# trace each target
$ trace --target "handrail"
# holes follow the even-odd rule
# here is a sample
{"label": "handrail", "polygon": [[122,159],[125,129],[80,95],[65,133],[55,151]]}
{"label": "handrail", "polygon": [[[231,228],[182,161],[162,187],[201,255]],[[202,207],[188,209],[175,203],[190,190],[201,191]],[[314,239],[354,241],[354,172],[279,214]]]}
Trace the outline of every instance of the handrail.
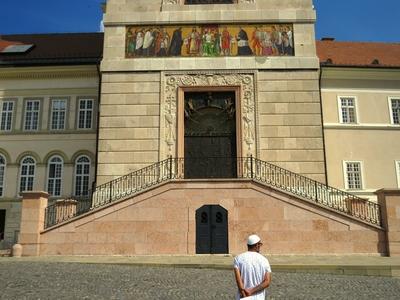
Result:
{"label": "handrail", "polygon": [[[351,194],[329,186],[314,180],[253,157],[248,157],[227,159],[220,157],[208,158],[210,168],[215,168],[216,160],[220,164],[227,164],[222,167],[230,169],[236,165],[235,171],[230,178],[236,178],[248,179],[302,198],[319,206],[328,208],[348,215],[374,225],[381,226],[381,214],[379,205]],[[68,200],[58,201],[54,204],[47,207],[45,211],[45,229],[113,202],[134,196],[139,193],[164,182],[176,179],[185,179],[185,158],[175,158],[171,157],[98,186],[85,197],[72,197]],[[218,178],[229,178],[221,173],[217,173]],[[201,178],[216,179],[208,174]],[[203,163],[208,161],[202,158]]]}
{"label": "handrail", "polygon": [[251,160],[254,165],[252,169],[252,179],[263,184],[276,188],[293,195],[301,197],[320,206],[326,207],[344,213],[353,217],[374,225],[381,226],[381,212],[380,205],[371,201],[359,197],[349,193],[327,185],[304,176],[295,173],[264,161],[253,158]]}

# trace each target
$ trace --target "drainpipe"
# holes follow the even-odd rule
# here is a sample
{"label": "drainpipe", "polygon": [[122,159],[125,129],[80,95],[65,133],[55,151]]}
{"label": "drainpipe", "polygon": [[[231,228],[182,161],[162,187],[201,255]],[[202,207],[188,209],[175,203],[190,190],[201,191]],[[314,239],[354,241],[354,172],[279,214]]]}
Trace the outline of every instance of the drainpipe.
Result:
{"label": "drainpipe", "polygon": [[98,158],[99,138],[100,110],[101,96],[102,78],[102,74],[100,70],[100,68],[101,58],[98,63],[96,65],[97,72],[99,80],[98,87],[97,116],[96,137],[96,143],[95,164],[95,170],[94,179],[92,183],[92,192],[95,190],[96,186],[97,179],[98,165]]}
{"label": "drainpipe", "polygon": [[322,93],[321,89],[322,75],[322,68],[320,64],[319,75],[319,89],[320,107],[321,115],[322,131],[323,147],[324,161],[325,173],[325,177],[326,185],[328,185],[328,174],[326,156],[326,145],[325,141],[324,122],[323,112],[322,101]]}

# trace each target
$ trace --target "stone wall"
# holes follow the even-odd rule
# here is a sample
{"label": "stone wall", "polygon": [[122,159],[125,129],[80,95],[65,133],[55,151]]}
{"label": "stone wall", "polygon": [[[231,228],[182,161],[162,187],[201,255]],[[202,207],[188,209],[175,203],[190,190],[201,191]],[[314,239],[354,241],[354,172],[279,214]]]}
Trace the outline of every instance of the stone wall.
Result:
{"label": "stone wall", "polygon": [[134,170],[142,168],[158,161],[159,137],[160,93],[160,73],[121,73],[119,74],[103,74],[102,97],[100,111],[99,144],[98,153],[98,176],[97,185],[106,182],[116,177],[124,175]]}
{"label": "stone wall", "polygon": [[197,209],[207,204],[222,205],[228,212],[229,252],[233,254],[244,251],[247,236],[252,233],[259,233],[265,244],[264,250],[266,254],[376,254],[386,255],[385,231],[365,224],[347,216],[335,213],[279,192],[245,181],[237,182],[222,181],[213,183],[205,182],[175,182],[160,186],[131,199],[117,203],[68,223],[41,233],[40,242],[40,255],[102,255],[195,254],[196,233],[195,214]]}
{"label": "stone wall", "polygon": [[287,71],[283,72],[273,71],[259,71],[257,87],[258,91],[258,111],[259,120],[257,128],[260,141],[259,150],[261,159],[278,165],[284,168],[311,178],[321,182],[325,182],[324,148],[323,142],[321,110],[318,77],[318,73],[314,71]]}
{"label": "stone wall", "polygon": [[387,251],[389,256],[400,256],[400,189],[382,189],[376,192],[378,198],[378,202],[381,206],[383,222],[383,225],[386,230],[387,246]]}

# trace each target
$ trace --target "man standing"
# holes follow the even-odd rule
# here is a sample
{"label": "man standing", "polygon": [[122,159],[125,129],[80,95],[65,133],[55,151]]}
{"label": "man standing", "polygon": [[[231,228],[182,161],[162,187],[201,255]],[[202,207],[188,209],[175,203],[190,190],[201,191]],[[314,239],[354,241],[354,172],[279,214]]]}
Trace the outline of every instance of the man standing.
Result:
{"label": "man standing", "polygon": [[256,235],[249,235],[247,243],[248,251],[237,256],[234,260],[234,270],[236,282],[238,287],[237,300],[244,297],[248,297],[253,300],[264,300],[266,297],[266,288],[271,284],[271,270],[269,262],[263,255],[259,254],[262,245],[260,237]]}

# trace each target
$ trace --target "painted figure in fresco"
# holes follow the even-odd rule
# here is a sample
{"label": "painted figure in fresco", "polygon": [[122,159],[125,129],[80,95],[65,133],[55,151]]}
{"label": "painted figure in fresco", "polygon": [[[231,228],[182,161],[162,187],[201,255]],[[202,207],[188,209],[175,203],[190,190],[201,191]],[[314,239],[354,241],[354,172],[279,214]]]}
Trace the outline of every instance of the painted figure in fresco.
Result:
{"label": "painted figure in fresco", "polygon": [[270,33],[266,31],[262,31],[261,34],[261,39],[262,55],[265,56],[269,56],[273,55],[273,50]]}
{"label": "painted figure in fresco", "polygon": [[137,56],[141,56],[142,54],[143,49],[144,35],[143,31],[139,31],[137,32],[136,41],[136,48],[135,53]]}
{"label": "painted figure in fresco", "polygon": [[203,56],[213,56],[214,50],[213,35],[212,37],[211,29],[205,29],[203,35],[202,40],[203,44],[202,51]]}
{"label": "painted figure in fresco", "polygon": [[231,50],[231,40],[232,38],[226,26],[225,26],[222,32],[221,37],[221,41],[222,55],[226,56],[230,56]]}
{"label": "painted figure in fresco", "polygon": [[213,52],[213,56],[219,56],[221,52],[221,34],[219,32],[218,28],[211,30],[214,43]]}
{"label": "painted figure in fresco", "polygon": [[190,55],[198,55],[200,51],[201,40],[200,35],[196,28],[193,28],[188,38],[187,47],[187,53]]}
{"label": "painted figure in fresco", "polygon": [[153,45],[154,40],[154,36],[152,30],[152,28],[148,28],[145,33],[144,37],[143,46],[143,55],[146,56],[153,56],[154,51],[151,50],[154,50],[154,43]]}
{"label": "painted figure in fresco", "polygon": [[285,31],[283,32],[282,33],[282,41],[283,51],[283,55],[292,55],[293,52],[291,46],[290,47],[289,37],[286,31]]}
{"label": "painted figure in fresco", "polygon": [[130,28],[127,33],[127,54],[130,55],[134,55],[136,48],[136,38],[137,32],[133,29],[135,28]]}
{"label": "painted figure in fresco", "polygon": [[170,40],[168,33],[167,34],[166,29],[162,29],[162,31],[158,33],[156,40],[155,47],[155,52],[156,56],[158,56],[162,57],[167,56],[167,52],[169,44],[169,40]]}
{"label": "painted figure in fresco", "polygon": [[255,29],[252,34],[252,49],[254,54],[258,56],[260,56],[262,52],[261,37],[261,32],[259,28],[260,27],[255,27]]}
{"label": "painted figure in fresco", "polygon": [[241,27],[240,26],[240,30],[237,36],[238,44],[238,55],[241,56],[252,55],[253,53],[250,47],[249,46],[249,41],[248,36],[245,30]]}
{"label": "painted figure in fresco", "polygon": [[285,37],[286,41],[284,41],[284,50],[286,55],[294,55],[293,46],[293,34],[290,27],[288,25],[285,30],[286,35]]}
{"label": "painted figure in fresco", "polygon": [[180,56],[181,54],[181,50],[183,42],[182,35],[182,28],[180,27],[173,31],[173,33],[172,38],[169,50],[169,55],[174,56]]}
{"label": "painted figure in fresco", "polygon": [[272,29],[272,39],[274,47],[274,55],[283,55],[283,47],[282,34],[278,26],[273,26]]}

